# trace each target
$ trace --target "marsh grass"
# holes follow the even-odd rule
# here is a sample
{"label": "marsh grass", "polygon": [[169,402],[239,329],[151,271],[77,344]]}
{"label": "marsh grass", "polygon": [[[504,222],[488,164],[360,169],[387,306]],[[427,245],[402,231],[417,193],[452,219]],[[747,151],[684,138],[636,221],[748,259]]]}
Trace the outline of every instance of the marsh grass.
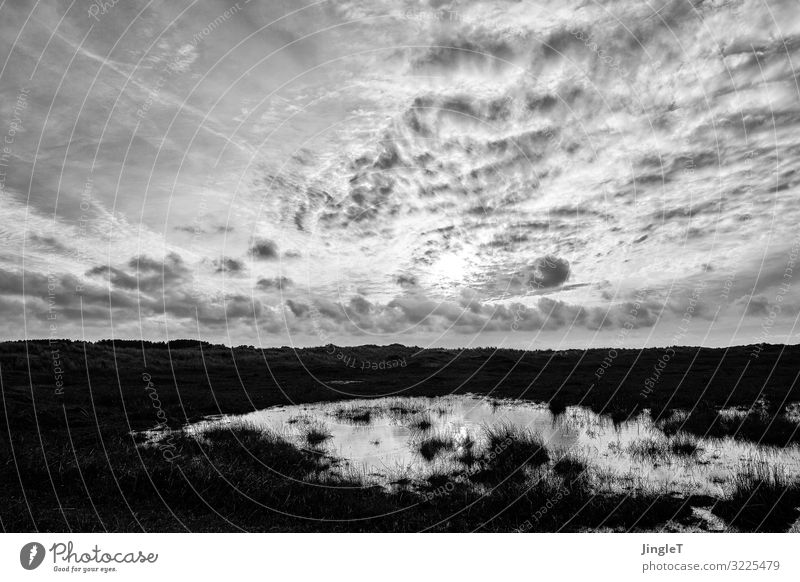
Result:
{"label": "marsh grass", "polygon": [[455,458],[456,462],[468,467],[477,463],[480,457],[476,450],[477,448],[477,443],[475,439],[471,434],[468,433],[463,435],[459,435],[456,439],[455,447],[456,453]]}
{"label": "marsh grass", "polygon": [[335,409],[331,414],[336,420],[353,424],[362,425],[367,425],[372,422],[376,412],[374,408],[363,406],[344,406]]}
{"label": "marsh grass", "polygon": [[[4,395],[0,410],[0,490],[3,496],[2,526],[7,531],[309,531],[511,531],[530,519],[529,531],[655,531],[682,520],[701,500],[632,489],[623,493],[599,490],[596,466],[588,466],[589,480],[571,486],[568,495],[559,497],[562,463],[539,466],[528,478],[474,486],[423,503],[412,482],[396,493],[383,492],[345,470],[325,468],[324,457],[301,448],[299,439],[260,433],[212,440],[181,433],[179,425],[219,413],[240,414],[285,403],[286,393],[264,383],[263,366],[267,356],[276,385],[292,386],[292,401],[307,404],[333,399],[306,371],[327,368],[331,359],[324,348],[302,350],[302,359],[295,350],[237,348],[185,342],[156,345],[148,342],[60,343],[63,361],[75,368],[63,397],[53,399],[51,341],[4,344],[2,358]],[[546,361],[534,352],[515,354],[527,363],[510,370],[511,352],[478,350],[462,354],[447,351],[389,348],[415,361],[399,374],[374,375],[384,393],[402,390],[415,397],[439,396],[443,384],[427,381],[431,373],[447,369],[447,383],[469,378],[477,391],[543,401],[550,399],[552,380],[573,378],[558,395],[571,406],[585,406],[598,413],[615,397],[625,406],[615,415],[621,419],[638,405],[652,407],[658,394],[665,394],[662,406],[694,408],[697,390],[683,390],[685,369],[693,385],[698,361],[708,370],[719,370],[706,393],[709,411],[692,411],[687,423],[671,423],[674,435],[684,431],[700,438],[732,438],[777,446],[797,442],[798,415],[775,409],[755,410],[737,418],[718,418],[717,405],[748,406],[760,392],[776,403],[797,401],[798,389],[791,382],[799,363],[796,346],[766,346],[757,361],[748,356],[750,348],[723,350],[679,349],[674,369],[663,377],[659,392],[644,400],[637,395],[659,351],[621,350],[610,375],[588,394],[586,386],[604,352],[577,353],[530,386],[530,369],[544,368]],[[737,530],[783,530],[800,505],[792,475],[761,476],[754,470],[725,483],[714,509]],[[139,443],[128,433],[153,427],[155,412],[140,383],[144,352],[173,432],[174,460],[168,461],[160,447]],[[377,362],[389,355],[385,346],[365,347],[362,356]],[[351,386],[352,394],[372,398],[375,387],[371,381]],[[409,418],[408,408],[401,408],[394,417]],[[346,367],[331,377],[350,377]],[[475,454],[486,454],[482,440]],[[433,408],[428,399],[418,411]],[[636,487],[635,476],[625,482]]]}
{"label": "marsh grass", "polygon": [[420,456],[428,462],[432,461],[438,456],[446,451],[452,451],[455,447],[455,442],[453,436],[449,434],[436,434],[421,438],[416,445],[416,449]]}
{"label": "marsh grass", "polygon": [[648,437],[632,442],[623,450],[634,460],[641,462],[650,462],[657,463],[693,459],[702,449],[699,440],[694,436],[684,433],[679,433],[672,438],[661,436]]}
{"label": "marsh grass", "polygon": [[664,439],[655,437],[657,438],[646,438],[635,441],[629,444],[626,451],[632,459],[639,461],[648,461],[657,462],[668,458],[671,454],[668,441]]}
{"label": "marsh grass", "polygon": [[584,458],[580,458],[571,454],[560,454],[554,463],[552,469],[555,474],[560,475],[572,481],[586,475],[589,468],[588,460]]}
{"label": "marsh grass", "polygon": [[702,438],[718,438],[731,437],[737,440],[782,447],[800,441],[800,424],[788,414],[783,411],[770,412],[767,407],[758,407],[744,411],[716,409],[709,406],[698,406],[690,411],[674,410],[665,411],[657,425],[665,434],[672,435],[681,432],[689,433]]}
{"label": "marsh grass", "polygon": [[315,423],[311,423],[302,428],[301,433],[302,439],[311,447],[317,447],[332,437],[332,434],[328,428],[322,423],[317,422]]}
{"label": "marsh grass", "polygon": [[673,455],[684,458],[697,456],[703,449],[698,439],[697,438],[687,434],[680,433],[670,441],[669,448]]}
{"label": "marsh grass", "polygon": [[382,417],[397,421],[403,421],[411,416],[420,414],[423,410],[422,404],[414,399],[385,399],[381,404],[343,404],[335,407],[329,414],[338,421],[362,425],[367,425]]}
{"label": "marsh grass", "polygon": [[508,479],[524,479],[526,475],[525,468],[537,468],[549,462],[550,456],[540,435],[526,428],[520,428],[508,422],[496,425],[483,427],[486,449],[479,460],[482,470],[474,475],[474,480],[486,482],[497,482]]}
{"label": "marsh grass", "polygon": [[[104,439],[107,456],[88,449],[77,456],[70,447],[48,443],[47,463],[52,475],[52,483],[41,459],[33,456],[20,457],[18,470],[30,500],[36,526],[45,530],[80,526],[87,531],[128,531],[137,523],[124,517],[119,508],[129,502],[140,520],[146,520],[152,528],[172,530],[180,523],[193,530],[221,530],[232,522],[248,530],[296,529],[305,527],[296,515],[314,521],[305,530],[352,531],[353,520],[363,520],[364,529],[375,531],[416,531],[434,526],[437,531],[510,531],[526,522],[525,531],[644,530],[656,528],[668,520],[690,519],[691,507],[687,500],[637,488],[633,475],[625,492],[599,490],[594,469],[580,456],[554,454],[550,464],[539,435],[510,426],[490,431],[469,449],[480,458],[482,471],[460,471],[443,460],[422,483],[400,468],[392,487],[378,487],[368,474],[348,466],[334,467],[328,457],[302,448],[283,435],[250,427],[230,425],[196,434],[174,433],[175,460],[167,463],[156,447],[137,447],[132,437]],[[752,479],[742,480],[726,506],[718,503],[719,513],[734,516],[740,504],[753,493],[752,480],[768,482],[760,487],[733,524],[740,529],[757,528],[765,514],[764,505],[789,479],[755,475]],[[53,488],[61,493],[61,505],[77,509],[65,517],[44,510]],[[4,514],[4,522],[32,527],[23,505]],[[0,486],[12,489],[17,472],[0,471]],[[781,501],[773,514],[791,516],[791,502]],[[519,471],[510,479],[505,479],[519,466],[538,468],[535,472]],[[774,515],[768,515],[766,529],[777,528]],[[84,484],[88,487],[98,513],[89,504]],[[486,468],[493,472],[487,484]],[[430,435],[448,440],[451,435]]]}
{"label": "marsh grass", "polygon": [[788,478],[783,468],[760,459],[745,462],[733,477],[726,483],[730,489],[727,497],[715,504],[713,512],[728,521],[729,526],[750,531],[786,531],[797,519],[800,514],[800,483],[793,479]]}
{"label": "marsh grass", "polygon": [[412,430],[419,431],[423,432],[431,430],[433,426],[433,421],[429,415],[426,414],[412,420],[409,426]]}
{"label": "marsh grass", "polygon": [[389,402],[386,407],[386,412],[391,418],[398,419],[402,419],[410,415],[418,414],[422,411],[422,407],[418,402],[410,401],[407,399],[398,398]]}

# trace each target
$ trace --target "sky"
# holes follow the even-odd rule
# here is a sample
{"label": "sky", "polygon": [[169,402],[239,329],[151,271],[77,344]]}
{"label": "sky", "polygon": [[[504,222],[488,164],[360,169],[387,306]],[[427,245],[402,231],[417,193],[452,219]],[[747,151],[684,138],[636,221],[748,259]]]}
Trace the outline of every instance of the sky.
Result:
{"label": "sky", "polygon": [[0,338],[149,339],[195,338],[237,346],[404,344],[423,346],[496,346],[543,349],[798,343],[800,303],[800,83],[800,10],[796,1],[671,0],[579,1],[209,1],[3,2],[0,13]]}

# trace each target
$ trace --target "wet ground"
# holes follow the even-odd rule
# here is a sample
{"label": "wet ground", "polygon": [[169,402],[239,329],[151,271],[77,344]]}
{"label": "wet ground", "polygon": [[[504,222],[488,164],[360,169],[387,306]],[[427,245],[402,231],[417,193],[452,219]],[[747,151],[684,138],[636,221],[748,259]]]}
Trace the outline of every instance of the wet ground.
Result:
{"label": "wet ground", "polygon": [[[620,423],[580,407],[570,406],[557,415],[545,406],[532,403],[465,395],[436,398],[417,397],[353,400],[342,402],[273,407],[243,415],[211,417],[186,427],[186,431],[203,439],[203,433],[211,428],[248,426],[277,432],[301,447],[317,450],[337,460],[337,470],[357,475],[374,484],[387,485],[401,481],[423,481],[431,475],[458,472],[465,452],[485,450],[487,429],[505,426],[528,431],[541,437],[553,463],[567,455],[584,460],[593,472],[599,488],[615,490],[650,490],[667,494],[724,496],[727,483],[737,474],[757,466],[779,471],[791,479],[800,479],[800,447],[776,448],[730,438],[698,438],[684,434],[666,435],[646,412]],[[434,441],[441,443],[435,451],[424,447]]]}

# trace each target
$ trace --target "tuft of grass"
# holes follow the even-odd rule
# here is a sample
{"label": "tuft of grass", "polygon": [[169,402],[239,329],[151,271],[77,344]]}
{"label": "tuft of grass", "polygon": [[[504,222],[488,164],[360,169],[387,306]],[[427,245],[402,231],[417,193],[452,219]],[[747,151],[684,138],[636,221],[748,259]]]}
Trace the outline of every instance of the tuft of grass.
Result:
{"label": "tuft of grass", "polygon": [[586,460],[578,458],[572,455],[567,454],[560,457],[553,465],[553,471],[554,473],[563,477],[567,480],[573,481],[585,475],[588,469],[588,465]]}
{"label": "tuft of grass", "polygon": [[318,446],[332,437],[332,435],[325,425],[318,423],[310,424],[303,429],[301,435],[303,439],[308,445],[313,447]]}
{"label": "tuft of grass", "polygon": [[464,438],[460,439],[457,443],[457,453],[456,458],[457,462],[469,467],[477,463],[480,457],[475,450],[476,441],[471,435],[467,434]]}
{"label": "tuft of grass", "polygon": [[631,458],[640,461],[657,461],[665,459],[670,456],[670,444],[666,440],[658,438],[645,438],[630,443],[626,449]]}
{"label": "tuft of grass", "polygon": [[668,435],[686,432],[702,438],[721,438],[729,436],[737,440],[748,441],[763,445],[786,446],[795,442],[800,442],[800,424],[785,412],[773,414],[761,407],[741,412],[713,408],[707,405],[699,405],[690,411],[668,410],[663,413],[658,425]]}
{"label": "tuft of grass", "polygon": [[417,445],[417,452],[427,461],[431,461],[444,451],[453,450],[455,446],[452,436],[446,435],[432,435],[421,440]]}
{"label": "tuft of grass", "polygon": [[410,425],[409,425],[411,429],[424,432],[429,430],[433,427],[433,423],[431,418],[427,415],[423,415],[412,421]]}
{"label": "tuft of grass", "polygon": [[695,457],[702,449],[697,438],[686,434],[680,434],[670,442],[669,447],[670,451],[675,455],[681,457]]}
{"label": "tuft of grass", "polygon": [[420,407],[405,400],[399,398],[391,403],[386,410],[389,415],[395,418],[402,418],[411,415],[418,414],[420,411]]}
{"label": "tuft of grass", "polygon": [[359,407],[342,407],[335,410],[332,414],[337,420],[354,424],[367,425],[372,422],[375,411],[374,409],[367,407],[361,406]]}
{"label": "tuft of grass", "polygon": [[453,480],[453,476],[449,474],[442,472],[438,472],[431,473],[426,479],[427,483],[434,488],[446,485],[449,482]]}
{"label": "tuft of grass", "polygon": [[783,468],[761,460],[745,463],[729,483],[731,489],[727,498],[716,503],[712,511],[729,522],[729,526],[746,531],[786,531],[797,519],[800,514],[800,483],[787,477]]}
{"label": "tuft of grass", "polygon": [[484,469],[474,476],[474,480],[487,482],[500,481],[510,477],[518,479],[526,478],[525,472],[519,469],[526,467],[539,467],[549,462],[550,456],[540,435],[527,429],[522,429],[511,424],[501,424],[493,426],[485,426],[484,430],[487,447],[480,461]]}

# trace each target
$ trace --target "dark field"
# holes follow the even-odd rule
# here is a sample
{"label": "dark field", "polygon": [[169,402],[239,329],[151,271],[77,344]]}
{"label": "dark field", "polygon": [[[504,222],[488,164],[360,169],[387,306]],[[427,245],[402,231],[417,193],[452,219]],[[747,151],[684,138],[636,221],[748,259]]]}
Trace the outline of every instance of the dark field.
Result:
{"label": "dark field", "polygon": [[[140,447],[142,437],[131,433],[160,426],[175,429],[208,415],[243,413],[275,405],[392,396],[439,396],[468,393],[545,402],[555,415],[577,404],[620,423],[645,411],[669,438],[668,444],[643,441],[631,454],[655,459],[669,455],[690,460],[697,455],[699,439],[731,437],[758,445],[795,446],[800,437],[792,404],[799,401],[800,349],[796,346],[768,346],[724,349],[676,348],[663,367],[665,350],[601,350],[560,352],[499,350],[421,350],[398,345],[349,348],[281,349],[228,348],[184,340],[167,345],[135,342],[11,342],[0,345],[3,408],[0,412],[0,524],[5,531],[228,531],[550,531],[709,530],[693,508],[703,507],[730,531],[789,531],[798,519],[800,487],[794,479],[765,464],[747,467],[732,478],[725,497],[686,497],[649,490],[600,490],[598,477],[586,470],[592,459],[547,451],[535,435],[508,425],[486,436],[491,446],[464,452],[461,472],[429,477],[427,483],[398,483],[391,490],[367,484],[352,473],[333,471],[336,461],[321,450],[328,436],[323,427],[310,427],[302,447],[277,434],[245,427],[208,434],[205,443],[182,432],[171,435],[166,448]],[[419,442],[431,459],[453,447],[446,437],[431,435]],[[344,410],[352,422],[370,423],[369,410]],[[740,416],[721,415],[722,410],[739,409]]]}

